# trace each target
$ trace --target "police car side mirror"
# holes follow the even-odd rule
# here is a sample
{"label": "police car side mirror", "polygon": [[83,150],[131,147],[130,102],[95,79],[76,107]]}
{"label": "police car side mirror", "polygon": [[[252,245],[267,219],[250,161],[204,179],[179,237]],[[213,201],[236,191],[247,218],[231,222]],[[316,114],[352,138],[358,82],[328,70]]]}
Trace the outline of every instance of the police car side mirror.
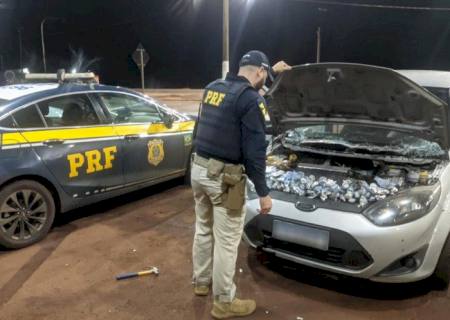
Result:
{"label": "police car side mirror", "polygon": [[162,119],[165,126],[170,129],[170,127],[171,129],[175,120],[175,117],[172,115],[168,114],[164,114]]}

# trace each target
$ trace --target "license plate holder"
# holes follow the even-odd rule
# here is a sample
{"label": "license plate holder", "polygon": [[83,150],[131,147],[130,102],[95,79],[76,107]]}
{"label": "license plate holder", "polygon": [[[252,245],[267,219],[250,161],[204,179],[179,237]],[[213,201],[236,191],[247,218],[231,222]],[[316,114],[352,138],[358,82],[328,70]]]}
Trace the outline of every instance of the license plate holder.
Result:
{"label": "license plate holder", "polygon": [[324,251],[328,251],[329,245],[329,231],[306,226],[288,222],[278,220],[274,220],[272,227],[272,237],[278,240],[285,241],[317,249]]}

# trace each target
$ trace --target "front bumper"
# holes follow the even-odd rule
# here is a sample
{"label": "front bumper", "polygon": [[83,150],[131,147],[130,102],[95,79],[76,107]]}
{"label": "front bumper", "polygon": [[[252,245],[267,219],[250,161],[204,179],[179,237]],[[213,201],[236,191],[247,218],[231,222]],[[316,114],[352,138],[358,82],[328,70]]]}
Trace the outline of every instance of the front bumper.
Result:
{"label": "front bumper", "polygon": [[[268,215],[260,215],[257,211],[260,202],[256,199],[247,201],[247,211],[244,232],[244,240],[253,247],[258,247],[279,257],[305,265],[350,276],[364,278],[380,282],[412,282],[426,278],[433,273],[442,248],[441,236],[437,237],[437,222],[441,216],[442,209],[438,206],[431,212],[420,219],[406,224],[393,227],[379,227],[374,225],[361,214],[321,208],[311,212],[304,212],[296,208],[294,203],[274,199],[272,212]],[[329,248],[325,251],[274,239],[271,235],[274,220],[298,224],[303,226],[329,231]],[[414,254],[420,257],[418,265],[410,270],[394,273],[385,272],[400,259]]]}
{"label": "front bumper", "polygon": [[[318,263],[321,263],[338,268],[348,269],[353,271],[365,269],[373,263],[373,259],[367,251],[349,234],[337,229],[308,224],[274,215],[257,215],[245,225],[245,234],[247,238],[252,240],[252,243],[266,251],[283,256],[290,255],[300,262],[303,260],[307,260]],[[329,244],[326,249],[321,249],[313,244],[297,244],[285,239],[281,240],[274,235],[275,224],[281,222],[287,226],[301,226],[305,232],[317,230],[325,231],[328,236]],[[303,230],[297,231],[301,233]]]}

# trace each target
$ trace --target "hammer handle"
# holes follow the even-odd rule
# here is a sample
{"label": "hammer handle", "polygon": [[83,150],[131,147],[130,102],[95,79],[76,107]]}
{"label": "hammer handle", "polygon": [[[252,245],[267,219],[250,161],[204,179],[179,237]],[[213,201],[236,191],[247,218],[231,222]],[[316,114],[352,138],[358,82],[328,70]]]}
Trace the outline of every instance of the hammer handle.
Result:
{"label": "hammer handle", "polygon": [[129,272],[131,273],[127,273],[121,274],[117,276],[116,275],[116,280],[121,280],[131,278],[138,277],[139,275],[139,273],[137,272]]}
{"label": "hammer handle", "polygon": [[121,274],[117,276],[116,275],[116,280],[120,280],[137,277],[142,276],[149,275],[153,273],[158,273],[153,269],[149,269],[151,270],[146,270],[137,272],[133,272]]}

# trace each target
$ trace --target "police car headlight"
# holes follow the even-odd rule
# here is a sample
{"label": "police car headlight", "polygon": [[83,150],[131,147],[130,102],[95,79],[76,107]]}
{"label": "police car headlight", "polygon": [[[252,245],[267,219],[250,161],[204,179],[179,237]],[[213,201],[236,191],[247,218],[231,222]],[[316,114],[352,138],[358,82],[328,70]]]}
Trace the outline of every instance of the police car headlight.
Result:
{"label": "police car headlight", "polygon": [[248,200],[252,200],[258,198],[254,184],[248,178],[247,181],[247,198]]}
{"label": "police car headlight", "polygon": [[432,210],[436,205],[440,197],[441,189],[440,182],[432,186],[426,186],[413,188],[388,199],[380,201],[369,207],[362,214],[369,219],[373,223],[378,226],[393,226],[407,223],[418,219],[424,216]]}

